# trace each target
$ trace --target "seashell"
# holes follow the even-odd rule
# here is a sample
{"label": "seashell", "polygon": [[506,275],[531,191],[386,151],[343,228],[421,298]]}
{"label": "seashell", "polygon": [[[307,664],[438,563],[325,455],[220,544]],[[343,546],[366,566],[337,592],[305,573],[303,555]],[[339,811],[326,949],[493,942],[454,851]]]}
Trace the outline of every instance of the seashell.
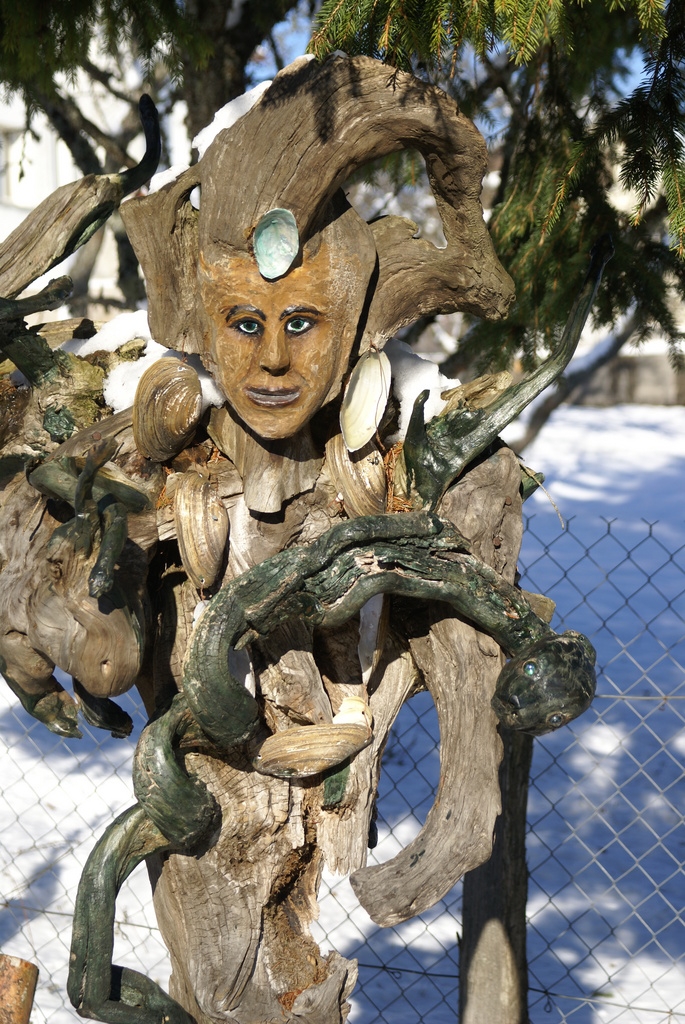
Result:
{"label": "seashell", "polygon": [[370,743],[373,735],[370,727],[366,724],[345,724],[334,723],[290,728],[268,737],[260,746],[252,761],[254,768],[262,774],[286,778],[303,778],[324,772],[339,765],[354,756]]}
{"label": "seashell", "polygon": [[334,724],[355,724],[364,726],[371,728],[373,721],[373,716],[370,707],[362,697],[356,696],[348,696],[343,698],[339,710],[332,720]]}
{"label": "seashell", "polygon": [[255,229],[253,240],[254,252],[260,274],[265,278],[270,280],[285,275],[299,252],[299,235],[295,218],[288,209],[274,208],[262,216]]}
{"label": "seashell", "polygon": [[375,444],[371,443],[364,449],[354,453],[348,452],[342,434],[338,433],[331,438],[326,446],[326,463],[328,471],[337,493],[342,495],[347,514],[351,517],[383,513],[386,509],[387,480],[382,456]]}
{"label": "seashell", "polygon": [[200,381],[197,373],[192,367],[173,358],[162,358],[151,365],[143,374],[138,384],[133,405],[133,433],[138,450],[147,458],[157,462],[164,462],[178,454],[192,439],[202,414],[202,397]]}
{"label": "seashell", "polygon": [[348,382],[340,413],[340,424],[344,440],[349,452],[355,452],[362,448],[374,435],[383,415],[387,402],[391,379],[391,366],[387,355],[381,350],[371,346],[359,359]]}
{"label": "seashell", "polygon": [[192,468],[181,474],[174,496],[174,520],[181,559],[188,576],[198,590],[211,588],[217,580],[224,561],[229,531],[229,523],[227,511],[210,480],[209,474],[203,470]]}

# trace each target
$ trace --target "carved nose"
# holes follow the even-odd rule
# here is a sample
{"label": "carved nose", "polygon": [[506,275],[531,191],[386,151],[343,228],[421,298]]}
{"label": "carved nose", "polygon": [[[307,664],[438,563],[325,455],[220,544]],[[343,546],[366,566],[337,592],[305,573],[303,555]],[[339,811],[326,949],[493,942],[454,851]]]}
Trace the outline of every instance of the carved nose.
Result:
{"label": "carved nose", "polygon": [[283,374],[289,369],[290,365],[289,349],[284,335],[279,329],[271,333],[267,331],[264,336],[262,345],[259,354],[259,363],[261,368],[270,374]]}

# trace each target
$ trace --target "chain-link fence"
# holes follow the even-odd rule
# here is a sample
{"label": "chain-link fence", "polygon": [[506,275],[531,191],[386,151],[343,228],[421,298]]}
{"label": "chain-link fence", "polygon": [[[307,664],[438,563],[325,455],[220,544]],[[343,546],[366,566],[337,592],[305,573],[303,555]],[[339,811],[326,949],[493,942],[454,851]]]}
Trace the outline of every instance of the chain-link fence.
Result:
{"label": "chain-link fence", "polygon": [[[550,515],[529,521],[522,557],[523,586],[553,597],[560,612],[552,626],[585,631],[598,650],[599,694],[589,712],[554,735],[536,740],[529,797],[528,865],[530,870],[528,946],[531,1022],[584,1024],[658,1024],[685,1020],[685,932],[683,928],[685,833],[681,809],[685,803],[682,762],[685,756],[685,536],[664,524],[571,521],[563,532]],[[130,778],[131,745],[85,731],[81,743],[59,741],[26,716],[6,690],[0,691],[0,823],[0,950],[38,962],[41,972],[31,1024],[65,1024],[76,1019],[64,996],[73,902],[79,874],[97,833],[133,799]],[[448,1024],[457,1020],[460,916],[460,886],[427,913],[394,929],[378,929],[358,906],[347,881],[327,878],[316,936],[321,945],[359,959],[360,974],[350,1019],[355,1024]],[[403,709],[385,755],[379,805],[379,843],[370,860],[388,860],[417,833],[434,798],[438,779],[437,720],[429,695],[421,693]],[[154,921],[145,868],[138,868],[123,890],[118,903],[115,960],[139,969],[166,986],[169,962]],[[144,718],[130,700],[126,706],[140,728]]]}

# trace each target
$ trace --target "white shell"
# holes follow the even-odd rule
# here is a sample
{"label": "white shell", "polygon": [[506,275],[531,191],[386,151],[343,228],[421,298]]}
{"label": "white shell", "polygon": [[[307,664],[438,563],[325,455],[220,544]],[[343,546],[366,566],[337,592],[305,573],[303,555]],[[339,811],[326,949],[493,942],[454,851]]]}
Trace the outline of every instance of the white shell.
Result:
{"label": "white shell", "polygon": [[347,449],[351,452],[357,451],[365,445],[374,435],[383,415],[387,403],[391,380],[391,366],[387,355],[381,350],[371,347],[361,356],[354,369],[348,382],[340,413],[340,426]]}
{"label": "white shell", "polygon": [[343,698],[339,710],[332,720],[334,724],[348,724],[365,726],[370,728],[373,723],[373,718],[371,710],[368,704],[360,696],[348,696]]}
{"label": "white shell", "polygon": [[299,234],[294,216],[288,209],[274,208],[262,216],[255,229],[253,243],[255,256],[260,274],[265,278],[270,280],[280,277],[288,271],[299,251]]}

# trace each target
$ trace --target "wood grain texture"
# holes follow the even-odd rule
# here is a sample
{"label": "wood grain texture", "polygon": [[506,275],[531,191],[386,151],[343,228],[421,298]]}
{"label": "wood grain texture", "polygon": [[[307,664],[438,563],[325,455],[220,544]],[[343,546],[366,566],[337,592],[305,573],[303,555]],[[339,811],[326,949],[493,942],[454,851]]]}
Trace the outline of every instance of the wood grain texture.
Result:
{"label": "wood grain texture", "polygon": [[[489,857],[499,802],[498,768],[501,748],[490,703],[502,658],[496,642],[470,624],[468,613],[501,578],[511,585],[520,538],[519,472],[515,458],[505,449],[479,459],[446,494],[438,511],[465,535],[487,568],[472,573],[465,605],[452,599],[477,561],[450,527],[444,548],[421,544],[437,524],[408,516],[383,516],[377,548],[344,519],[344,486],[325,462],[324,447],[350,357],[423,314],[463,309],[494,319],[503,316],[512,298],[511,283],[492,250],[479,200],[486,149],[477,131],[443,92],[366,58],[332,59],[322,64],[301,59],[284,71],[245,117],[217,137],[198,165],[158,192],[126,203],[121,212],[146,274],[152,332],[156,340],[182,351],[199,352],[211,371],[235,352],[214,343],[227,318],[221,303],[207,315],[204,267],[215,270],[219,293],[241,259],[251,259],[254,229],[261,216],[276,205],[293,211],[300,233],[299,267],[330,250],[331,301],[327,341],[340,357],[309,424],[300,424],[291,436],[250,430],[225,408],[200,424],[192,450],[169,452],[170,474],[137,451],[129,414],[108,417],[99,393],[104,368],[82,361],[82,382],[48,344],[20,332],[7,343],[33,376],[28,403],[7,387],[0,393],[11,463],[0,505],[2,664],[28,705],[69,703],[51,676],[54,663],[75,674],[89,692],[106,696],[153,675],[145,701],[150,712],[166,709],[174,697],[192,708],[194,726],[167,733],[162,713],[139,751],[150,778],[138,805],[109,829],[92,860],[78,899],[85,932],[77,937],[72,999],[84,1013],[127,1022],[148,1020],[133,997],[160,999],[155,986],[122,974],[122,1004],[112,998],[111,938],[96,920],[113,921],[118,878],[149,853],[156,911],[173,966],[171,994],[197,1024],[343,1024],[357,965],[334,953],[324,956],[310,935],[323,865],[351,872],[362,903],[380,924],[396,923],[434,904],[461,875]],[[183,674],[205,627],[193,625],[205,576],[186,579],[178,549],[193,524],[180,521],[179,481],[198,462],[230,521],[228,557],[216,558],[216,586],[233,581],[274,555],[251,605],[238,585],[224,589],[246,621],[231,643],[247,640],[255,698],[235,679],[222,689]],[[441,736],[441,782],[421,835],[390,863],[369,869],[366,860],[384,748],[402,704],[420,687],[428,688],[436,704]],[[370,228],[339,197],[349,174],[371,159],[406,148],[423,154],[448,243],[442,251],[415,237],[413,224],[391,217]],[[0,251],[0,291],[9,296],[47,267],[45,252],[69,252],[121,198],[116,176],[60,189]],[[348,694],[367,700],[374,715],[373,740],[347,764],[300,781],[264,776],[253,769],[252,757],[270,730],[286,746],[288,730],[327,725]],[[158,795],[157,756],[177,769],[178,793],[203,792],[207,805],[178,809],[173,853],[142,805]],[[387,601],[391,618],[364,677],[357,656],[360,603],[346,589],[364,597],[376,587],[413,595]],[[87,585],[104,531],[104,502],[111,492],[129,538],[113,560],[114,591],[93,598]],[[88,452],[104,438],[117,453],[82,487]],[[309,591],[297,587],[297,568],[313,550],[324,561]],[[51,704],[52,723],[65,731],[75,727],[75,706],[59,716]],[[346,558],[326,551],[345,531],[351,529]],[[519,598],[509,585],[505,600],[517,621]],[[42,463],[27,482],[22,467],[29,456]],[[224,672],[235,651],[213,650]],[[500,640],[521,638],[507,619]],[[202,188],[199,212],[189,202],[193,186]],[[169,802],[160,799],[159,818],[166,826]],[[89,887],[97,895],[96,916],[88,910]],[[202,717],[209,707],[219,727],[215,732]],[[433,597],[445,593],[462,614]],[[327,611],[316,626],[316,602]],[[401,547],[409,532],[420,539]]]}
{"label": "wood grain texture", "polygon": [[[351,880],[359,900],[373,919],[386,927],[428,909],[467,872],[490,857],[495,820],[500,808],[498,769],[502,749],[490,703],[503,659],[496,642],[451,613],[445,606],[430,604],[423,629],[410,638],[410,649],[422,678],[435,703],[440,731],[440,780],[435,800],[420,834],[399,855],[383,865],[355,872]],[[505,448],[472,469],[446,494],[440,509],[472,543],[475,551],[508,579],[513,580],[521,533],[518,462],[512,452]]]}
{"label": "wood grain texture", "polygon": [[75,248],[75,244],[89,225],[101,217],[105,219],[118,206],[124,194],[121,182],[116,175],[89,175],[75,182],[62,186],[43,201],[7,238],[0,246],[0,295],[9,298],[16,296],[30,283],[68,255]]}
{"label": "wood grain texture", "polygon": [[[410,147],[423,154],[449,245],[443,251],[415,235],[415,226],[400,218],[382,218],[373,229],[380,270],[361,348],[381,334],[384,338],[421,315],[464,309],[490,319],[504,316],[513,299],[513,284],[497,259],[484,222],[479,197],[486,164],[485,143],[477,130],[443,91],[365,57],[332,58],[321,64],[301,58],[279,73],[258,103],[238,123],[220,133],[197,165],[152,196],[127,201],[120,212],[145,274],[153,336],[173,347],[201,353],[207,349],[208,320],[197,299],[197,268],[200,257],[210,264],[230,263],[232,254],[250,252],[252,235],[261,215],[278,206],[294,213],[302,243],[307,243],[325,228],[327,207],[353,171],[376,158]],[[200,211],[192,208],[188,195],[197,184],[201,189]]]}
{"label": "wood grain texture", "polygon": [[28,1024],[32,1007],[39,972],[37,966],[32,963],[17,957],[6,954],[0,954],[0,1024]]}
{"label": "wood grain texture", "polygon": [[533,736],[503,731],[504,754],[500,774],[503,808],[496,822],[493,856],[487,862],[465,875],[463,897],[463,932],[460,950],[460,1018],[466,1024],[478,1024],[485,1019],[494,1024],[527,1024],[528,965],[526,955],[526,933],[527,871],[525,850],[526,816],[529,773],[533,750]]}

